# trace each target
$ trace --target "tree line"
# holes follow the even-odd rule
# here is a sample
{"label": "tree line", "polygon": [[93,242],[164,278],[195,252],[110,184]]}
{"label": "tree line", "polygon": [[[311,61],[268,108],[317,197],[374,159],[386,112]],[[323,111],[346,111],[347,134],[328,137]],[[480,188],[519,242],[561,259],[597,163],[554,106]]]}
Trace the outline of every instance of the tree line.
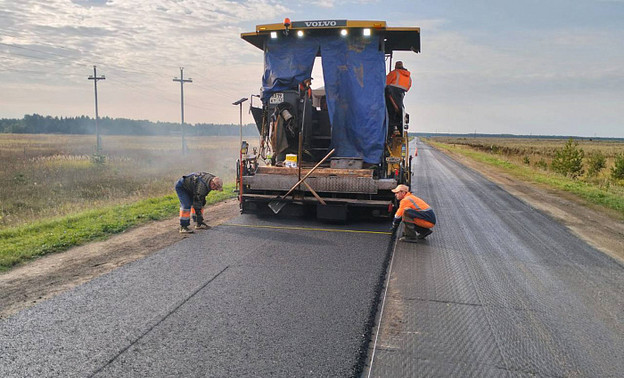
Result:
{"label": "tree line", "polygon": [[[21,119],[0,119],[0,133],[47,134],[96,134],[95,119],[87,116],[71,117],[61,117],[43,116],[38,114],[26,115]],[[98,117],[98,127],[100,135],[181,135],[181,124],[168,122],[154,122],[146,120],[136,120],[121,118]],[[186,135],[213,136],[239,136],[241,126],[233,124],[213,124],[199,123],[193,125],[185,124],[185,131]],[[243,125],[242,131],[244,136],[258,136],[258,130],[254,124]]]}

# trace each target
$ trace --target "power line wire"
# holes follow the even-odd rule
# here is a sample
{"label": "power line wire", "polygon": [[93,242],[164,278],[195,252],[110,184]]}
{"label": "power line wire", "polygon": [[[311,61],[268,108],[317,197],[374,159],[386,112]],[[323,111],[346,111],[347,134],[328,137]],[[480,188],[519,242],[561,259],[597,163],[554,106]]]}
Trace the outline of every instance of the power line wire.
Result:
{"label": "power line wire", "polygon": [[[11,44],[0,42],[0,45],[2,45],[14,48],[20,49],[37,52],[39,53],[58,56],[60,57],[67,58],[68,56],[52,52],[35,49],[14,44]],[[50,47],[57,48],[59,47],[53,46]]]}

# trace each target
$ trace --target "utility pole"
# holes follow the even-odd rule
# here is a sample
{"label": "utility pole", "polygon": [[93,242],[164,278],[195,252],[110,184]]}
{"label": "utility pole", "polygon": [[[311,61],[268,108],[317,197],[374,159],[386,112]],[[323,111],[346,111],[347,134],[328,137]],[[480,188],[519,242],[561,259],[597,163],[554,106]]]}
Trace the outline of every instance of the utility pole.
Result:
{"label": "utility pole", "polygon": [[184,79],[183,72],[184,68],[180,66],[180,78],[174,78],[173,81],[180,82],[181,88],[181,118],[182,140],[182,154],[185,155],[187,150],[185,139],[184,120],[184,97],[183,86],[185,82],[192,83],[192,78]]}
{"label": "utility pole", "polygon": [[98,155],[101,151],[101,140],[99,132],[98,121],[99,116],[98,113],[98,108],[97,85],[97,80],[105,80],[105,76],[103,75],[99,77],[97,76],[96,67],[94,64],[93,69],[93,75],[87,78],[94,81],[95,101],[95,115],[96,137],[96,152]]}

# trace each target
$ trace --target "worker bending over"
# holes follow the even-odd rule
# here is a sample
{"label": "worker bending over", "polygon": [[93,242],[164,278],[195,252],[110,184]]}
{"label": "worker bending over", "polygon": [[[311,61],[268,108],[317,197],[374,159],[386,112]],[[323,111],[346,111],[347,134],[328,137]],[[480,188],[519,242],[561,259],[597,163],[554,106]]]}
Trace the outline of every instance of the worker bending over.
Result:
{"label": "worker bending over", "polygon": [[404,185],[398,185],[393,191],[397,200],[400,201],[399,207],[395,214],[392,227],[392,232],[396,232],[402,220],[404,224],[403,236],[398,240],[408,242],[414,242],[419,239],[423,239],[432,233],[432,229],[436,222],[435,214],[432,208],[423,200],[409,192],[408,186]]}
{"label": "worker bending over", "polygon": [[195,229],[211,229],[205,222],[204,224],[203,208],[206,203],[206,196],[213,190],[223,191],[222,180],[218,177],[206,172],[195,172],[182,177],[176,182],[175,189],[180,202],[180,233],[191,233],[195,232],[189,229],[191,218],[196,222]]}

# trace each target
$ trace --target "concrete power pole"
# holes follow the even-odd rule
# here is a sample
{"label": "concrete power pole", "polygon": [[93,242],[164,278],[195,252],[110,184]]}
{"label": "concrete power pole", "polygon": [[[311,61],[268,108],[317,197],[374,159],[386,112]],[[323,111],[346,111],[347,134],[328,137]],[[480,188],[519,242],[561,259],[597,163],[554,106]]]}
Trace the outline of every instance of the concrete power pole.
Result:
{"label": "concrete power pole", "polygon": [[87,78],[94,81],[95,101],[95,115],[96,137],[96,152],[98,155],[101,151],[101,140],[99,132],[98,121],[99,116],[98,113],[98,108],[97,85],[97,80],[104,80],[105,76],[103,75],[99,77],[97,76],[96,67],[94,64],[93,69],[93,75]]}
{"label": "concrete power pole", "polygon": [[181,88],[181,118],[182,140],[182,154],[185,155],[187,151],[185,140],[184,105],[184,97],[183,86],[185,82],[192,83],[192,78],[184,79],[183,74],[183,67],[180,67],[180,78],[174,78],[173,81],[180,82]]}

